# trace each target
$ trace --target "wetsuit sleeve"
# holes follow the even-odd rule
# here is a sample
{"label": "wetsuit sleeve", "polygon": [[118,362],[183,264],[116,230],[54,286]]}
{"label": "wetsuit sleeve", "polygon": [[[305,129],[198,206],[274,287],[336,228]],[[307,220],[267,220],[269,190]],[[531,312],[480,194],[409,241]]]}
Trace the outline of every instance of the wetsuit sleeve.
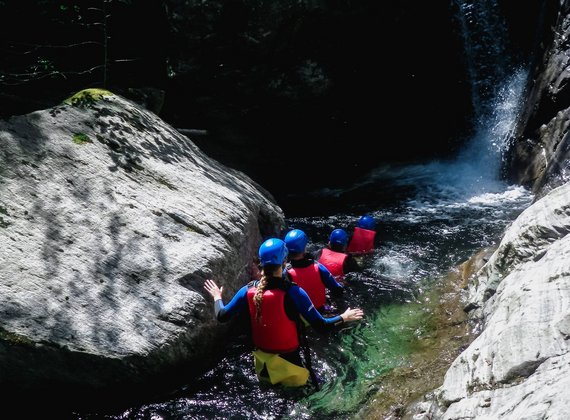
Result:
{"label": "wetsuit sleeve", "polygon": [[288,291],[288,295],[293,303],[293,304],[301,316],[314,327],[318,328],[327,327],[331,327],[343,322],[342,317],[339,315],[329,318],[324,318],[315,308],[307,293],[303,289],[296,285],[292,285]]}
{"label": "wetsuit sleeve", "polygon": [[318,263],[319,273],[321,278],[326,288],[329,289],[332,295],[337,296],[342,294],[344,290],[344,286],[338,283],[334,277],[330,272],[324,265]]}
{"label": "wetsuit sleeve", "polygon": [[247,293],[248,287],[247,285],[238,290],[238,291],[227,305],[224,305],[221,299],[217,300],[214,305],[216,317],[218,321],[223,322],[229,321],[229,320],[243,311],[248,309],[247,298]]}

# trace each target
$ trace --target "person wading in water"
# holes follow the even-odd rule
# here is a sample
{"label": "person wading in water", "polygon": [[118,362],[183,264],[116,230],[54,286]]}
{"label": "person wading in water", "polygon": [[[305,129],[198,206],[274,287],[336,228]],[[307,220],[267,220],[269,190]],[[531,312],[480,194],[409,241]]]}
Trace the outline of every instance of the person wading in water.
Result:
{"label": "person wading in water", "polygon": [[375,228],[375,220],[372,216],[364,215],[359,220],[355,227],[347,248],[347,252],[351,254],[366,254],[371,252],[374,250],[376,233]]}
{"label": "person wading in water", "polygon": [[304,231],[297,229],[292,229],[284,236],[284,241],[289,251],[288,262],[286,269],[287,273],[292,280],[306,291],[314,305],[321,314],[328,314],[332,313],[332,309],[327,303],[327,297],[326,293],[327,289],[331,295],[337,297],[342,295],[344,291],[344,286],[337,282],[333,276],[325,266],[310,257],[306,252],[308,238]]}
{"label": "person wading in water", "polygon": [[328,244],[317,253],[316,259],[328,269],[338,282],[345,283],[344,278],[347,273],[352,272],[359,272],[361,269],[357,261],[347,251],[348,235],[344,229],[334,229],[330,234]]}
{"label": "person wading in water", "polygon": [[262,277],[245,285],[236,293],[228,304],[224,305],[222,298],[223,287],[219,287],[211,278],[205,281],[204,288],[213,297],[216,319],[221,322],[226,322],[244,311],[249,311],[252,338],[255,349],[253,353],[256,373],[260,381],[296,387],[305,385],[311,373],[308,364],[310,360],[303,361],[300,351],[302,339],[300,332],[303,324],[301,317],[316,329],[330,328],[343,323],[362,319],[364,314],[360,308],[349,308],[340,315],[325,319],[316,309],[306,292],[287,277],[283,271],[288,253],[285,242],[277,238],[270,238],[262,243],[259,249],[259,255]]}

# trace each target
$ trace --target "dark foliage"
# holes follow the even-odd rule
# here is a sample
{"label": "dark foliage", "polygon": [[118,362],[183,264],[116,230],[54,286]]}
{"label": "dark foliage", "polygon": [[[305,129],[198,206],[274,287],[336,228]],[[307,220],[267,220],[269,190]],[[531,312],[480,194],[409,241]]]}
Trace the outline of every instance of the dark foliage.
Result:
{"label": "dark foliage", "polygon": [[[0,49],[3,59],[0,69],[0,117],[21,114],[55,105],[79,89],[101,86],[128,97],[132,88],[156,88],[166,92],[159,116],[177,128],[200,129],[209,134],[192,138],[211,156],[248,174],[279,197],[283,192],[349,183],[380,163],[419,160],[452,155],[461,144],[469,124],[470,94],[465,78],[462,47],[452,17],[453,9],[448,2],[409,1],[384,3],[372,0],[299,1],[223,0],[218,1],[66,0],[4,0],[0,2]],[[521,28],[532,18],[526,15],[512,20],[517,48],[530,48]],[[513,9],[513,2],[502,0],[506,11]]]}

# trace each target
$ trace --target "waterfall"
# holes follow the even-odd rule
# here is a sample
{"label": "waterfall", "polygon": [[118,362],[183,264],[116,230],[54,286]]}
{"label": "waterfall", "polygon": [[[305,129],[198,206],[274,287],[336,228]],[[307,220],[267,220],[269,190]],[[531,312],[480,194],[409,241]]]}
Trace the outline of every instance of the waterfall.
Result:
{"label": "waterfall", "polygon": [[471,88],[471,97],[474,113],[472,117],[473,136],[456,158],[455,164],[463,168],[461,180],[472,188],[476,185],[488,185],[499,180],[501,164],[510,136],[519,113],[528,71],[524,66],[513,63],[509,51],[507,27],[501,16],[497,0],[456,0],[458,29],[463,40],[468,82]]}
{"label": "waterfall", "polygon": [[482,194],[505,192],[508,188],[501,179],[501,167],[504,153],[507,148],[509,139],[519,114],[528,74],[526,66],[514,63],[509,52],[507,28],[500,15],[497,0],[455,0],[456,20],[460,34],[464,42],[464,52],[467,73],[466,77],[470,85],[474,114],[471,118],[472,124],[470,137],[455,158],[446,161],[436,160],[425,163],[396,168],[384,166],[375,170],[360,186],[369,183],[378,183],[382,180],[392,180],[397,187],[414,186],[417,195],[412,199],[415,203],[424,203],[465,201]]}
{"label": "waterfall", "polygon": [[488,100],[489,112],[474,122],[474,134],[466,146],[458,155],[456,159],[456,165],[465,165],[465,169],[463,181],[485,182],[489,183],[500,180],[501,165],[511,134],[520,111],[521,100],[524,90],[528,73],[526,69],[521,68],[506,77],[493,96]]}
{"label": "waterfall", "polygon": [[467,79],[470,85],[475,121],[491,112],[492,101],[496,94],[496,90],[507,77],[510,61],[507,47],[508,35],[506,29],[506,25],[501,18],[498,8],[497,0],[455,0],[455,5],[457,9],[456,19],[458,23],[459,32],[463,40],[464,50],[467,72]]}
{"label": "waterfall", "polygon": [[485,194],[502,194],[511,195],[516,188],[507,186],[501,179],[501,169],[503,157],[520,111],[528,74],[528,66],[515,62],[509,49],[507,26],[501,17],[497,0],[454,0],[455,21],[459,35],[463,39],[466,68],[466,79],[470,85],[473,107],[469,137],[455,157],[447,160],[434,160],[412,165],[397,165],[383,164],[373,170],[359,181],[346,188],[322,189],[312,194],[321,197],[358,196],[363,193],[370,199],[376,190],[380,201],[386,196],[393,200],[410,191],[415,191],[410,201],[415,205],[432,205],[438,203],[467,202],[473,198]]}

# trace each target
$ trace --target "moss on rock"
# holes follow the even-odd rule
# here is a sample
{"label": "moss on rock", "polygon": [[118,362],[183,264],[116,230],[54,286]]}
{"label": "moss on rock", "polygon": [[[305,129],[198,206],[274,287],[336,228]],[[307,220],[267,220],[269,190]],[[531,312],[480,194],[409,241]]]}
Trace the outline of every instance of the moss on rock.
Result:
{"label": "moss on rock", "polygon": [[106,96],[111,96],[114,94],[107,90],[103,89],[93,88],[88,88],[90,89],[85,89],[76,93],[62,102],[69,105],[81,107],[85,107],[90,105]]}

